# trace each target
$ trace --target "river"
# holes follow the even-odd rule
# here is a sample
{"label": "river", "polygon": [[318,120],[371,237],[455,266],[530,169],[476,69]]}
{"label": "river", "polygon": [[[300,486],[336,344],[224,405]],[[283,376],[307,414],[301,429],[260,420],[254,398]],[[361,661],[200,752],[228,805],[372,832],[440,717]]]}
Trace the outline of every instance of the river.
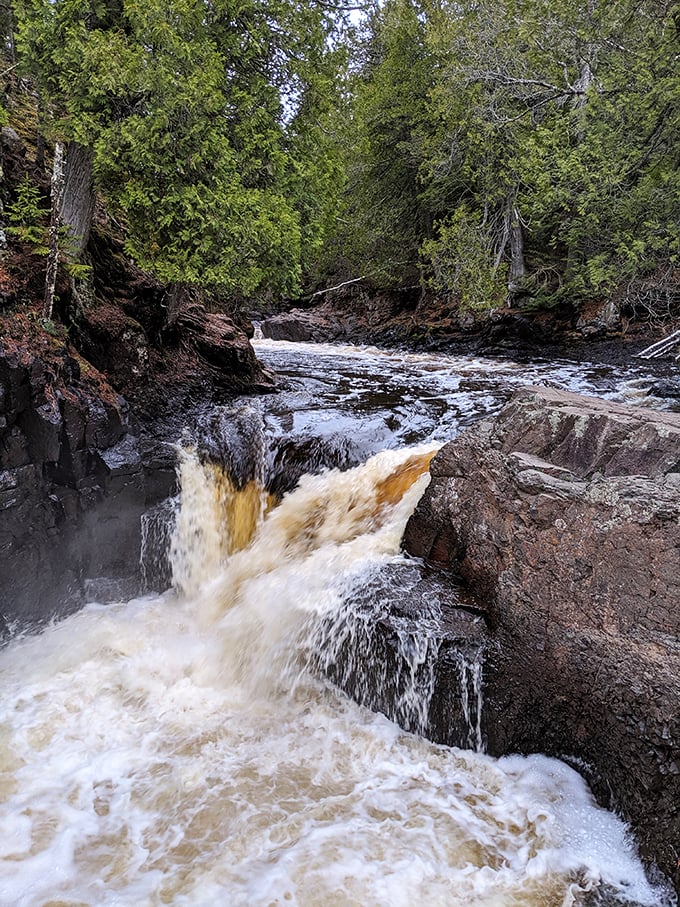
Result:
{"label": "river", "polygon": [[[624,823],[596,805],[582,778],[566,764],[541,756],[494,759],[479,751],[435,745],[350,699],[326,679],[333,634],[346,632],[372,579],[388,565],[409,566],[398,546],[406,521],[428,480],[427,463],[440,444],[472,421],[494,413],[517,385],[546,382],[615,399],[642,399],[650,377],[641,365],[625,369],[559,362],[521,363],[258,341],[257,354],[285,379],[282,393],[214,411],[187,431],[180,459],[181,501],[165,510],[175,514],[169,547],[175,590],[108,605],[95,603],[37,635],[15,637],[0,654],[0,902],[5,907],[120,905],[404,907],[415,904],[460,907],[568,907],[572,905],[671,905],[674,898],[647,880]],[[427,662],[431,626],[423,622],[423,645],[411,638],[405,664],[412,671],[399,705],[409,727],[427,710],[427,674],[415,669]]]}

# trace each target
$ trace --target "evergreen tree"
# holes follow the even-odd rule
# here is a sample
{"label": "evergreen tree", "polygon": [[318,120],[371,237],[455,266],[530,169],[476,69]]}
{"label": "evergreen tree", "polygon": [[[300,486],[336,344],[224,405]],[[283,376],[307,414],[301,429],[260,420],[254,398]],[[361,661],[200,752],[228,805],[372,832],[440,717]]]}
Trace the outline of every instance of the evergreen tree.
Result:
{"label": "evergreen tree", "polygon": [[[334,162],[320,139],[321,153],[310,158],[311,146],[303,136],[315,119],[304,115],[305,104],[317,113],[311,98],[331,91],[332,57],[327,41],[332,22],[313,1],[282,0],[278,2],[214,0],[19,0],[18,9],[18,44],[26,70],[33,76],[49,111],[51,135],[68,141],[71,158],[80,150],[81,172],[91,167],[110,205],[124,217],[128,252],[166,283],[245,295],[274,291],[293,293],[299,284],[302,246],[313,243],[326,215],[307,200],[308,186],[294,176],[301,166],[295,154],[304,151],[306,171],[322,184]],[[65,200],[70,198],[67,160]]]}
{"label": "evergreen tree", "polygon": [[495,306],[502,302],[604,299],[615,291],[630,300],[673,301],[680,211],[677,147],[679,110],[677,2],[665,0],[567,0],[469,0],[414,3],[410,0],[391,0],[368,21],[369,36],[359,66],[353,113],[355,160],[350,169],[348,210],[359,227],[346,245],[359,273],[382,253],[393,268],[383,267],[378,280],[410,282],[419,252],[422,278],[463,306]]}
{"label": "evergreen tree", "polygon": [[418,281],[418,249],[421,238],[429,233],[431,226],[428,207],[421,204],[419,174],[422,163],[422,147],[427,127],[427,95],[433,84],[432,62],[425,43],[424,11],[417,0],[388,0],[385,4],[374,8],[366,24],[358,46],[360,61],[349,83],[353,98],[347,124],[346,156],[348,176],[346,203],[341,215],[340,237],[347,256],[357,262],[351,266],[355,272],[369,274],[377,284],[392,285]]}

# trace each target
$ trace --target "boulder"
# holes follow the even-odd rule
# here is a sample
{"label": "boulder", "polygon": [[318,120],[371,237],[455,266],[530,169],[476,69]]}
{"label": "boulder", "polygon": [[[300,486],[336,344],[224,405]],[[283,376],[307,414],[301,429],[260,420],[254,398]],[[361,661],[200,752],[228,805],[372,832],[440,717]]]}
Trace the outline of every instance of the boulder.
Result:
{"label": "boulder", "polygon": [[678,867],[680,780],[680,415],[634,408],[541,387],[519,391],[494,421],[478,424],[442,448],[431,464],[432,481],[407,526],[403,544],[413,554],[456,572],[485,607],[493,637],[485,668],[483,731],[491,754],[542,752],[568,760],[585,773],[601,803],[619,810],[635,827],[643,856],[680,885]]}
{"label": "boulder", "polygon": [[349,332],[346,325],[338,316],[328,312],[323,306],[312,310],[297,309],[274,315],[266,319],[260,324],[264,337],[275,340],[282,340],[294,342],[327,342],[346,338]]}
{"label": "boulder", "polygon": [[185,351],[192,350],[195,360],[194,365],[217,386],[223,385],[232,391],[265,392],[273,390],[276,383],[275,377],[259,363],[244,331],[224,314],[208,313],[202,305],[195,303],[186,307],[177,317],[175,330]]}
{"label": "boulder", "polygon": [[648,395],[665,399],[680,399],[680,379],[676,378],[662,378],[652,383],[648,391]]}

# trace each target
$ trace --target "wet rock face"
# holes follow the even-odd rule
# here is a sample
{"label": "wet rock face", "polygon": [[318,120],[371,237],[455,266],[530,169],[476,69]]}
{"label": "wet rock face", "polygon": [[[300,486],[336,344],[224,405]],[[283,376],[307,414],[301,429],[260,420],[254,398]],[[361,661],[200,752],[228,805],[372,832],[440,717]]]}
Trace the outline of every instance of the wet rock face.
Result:
{"label": "wet rock face", "polygon": [[79,606],[84,595],[98,596],[91,579],[99,576],[133,594],[139,557],[139,518],[154,497],[165,496],[175,479],[171,463],[166,467],[164,480],[157,469],[152,482],[148,481],[143,454],[136,438],[128,430],[128,406],[106,383],[102,376],[56,343],[38,354],[27,347],[8,338],[0,343],[0,628],[37,623]]}
{"label": "wet rock face", "polygon": [[487,605],[495,643],[486,666],[484,730],[491,753],[542,752],[571,760],[586,774],[601,801],[620,810],[636,826],[643,853],[680,885],[678,872],[680,779],[680,415],[649,412],[543,388],[519,392],[492,423],[479,424],[442,449],[431,465],[432,482],[407,526],[405,544],[409,552],[456,571]]}

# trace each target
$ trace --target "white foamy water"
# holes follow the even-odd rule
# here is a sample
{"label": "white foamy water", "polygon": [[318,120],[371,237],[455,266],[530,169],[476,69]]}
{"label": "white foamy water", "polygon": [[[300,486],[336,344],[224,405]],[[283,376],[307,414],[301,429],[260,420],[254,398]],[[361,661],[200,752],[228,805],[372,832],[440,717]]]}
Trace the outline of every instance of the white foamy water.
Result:
{"label": "white foamy water", "polygon": [[306,670],[297,656],[301,627],[334,611],[357,578],[396,558],[404,524],[427,480],[422,476],[406,492],[400,478],[409,464],[427,461],[423,450],[385,451],[357,469],[308,477],[257,525],[250,546],[233,554],[221,547],[204,553],[225,517],[224,491],[211,487],[211,475],[187,454],[182,475],[192,490],[184,499],[174,557],[187,592],[105,606],[94,605],[37,636],[16,640],[0,654],[0,904],[15,907],[74,905],[262,905],[397,907],[416,904],[491,907],[568,907],[601,882],[640,905],[660,904],[632,850],[622,822],[596,806],[581,778],[564,764],[542,757],[500,759],[433,745],[357,705]]}

